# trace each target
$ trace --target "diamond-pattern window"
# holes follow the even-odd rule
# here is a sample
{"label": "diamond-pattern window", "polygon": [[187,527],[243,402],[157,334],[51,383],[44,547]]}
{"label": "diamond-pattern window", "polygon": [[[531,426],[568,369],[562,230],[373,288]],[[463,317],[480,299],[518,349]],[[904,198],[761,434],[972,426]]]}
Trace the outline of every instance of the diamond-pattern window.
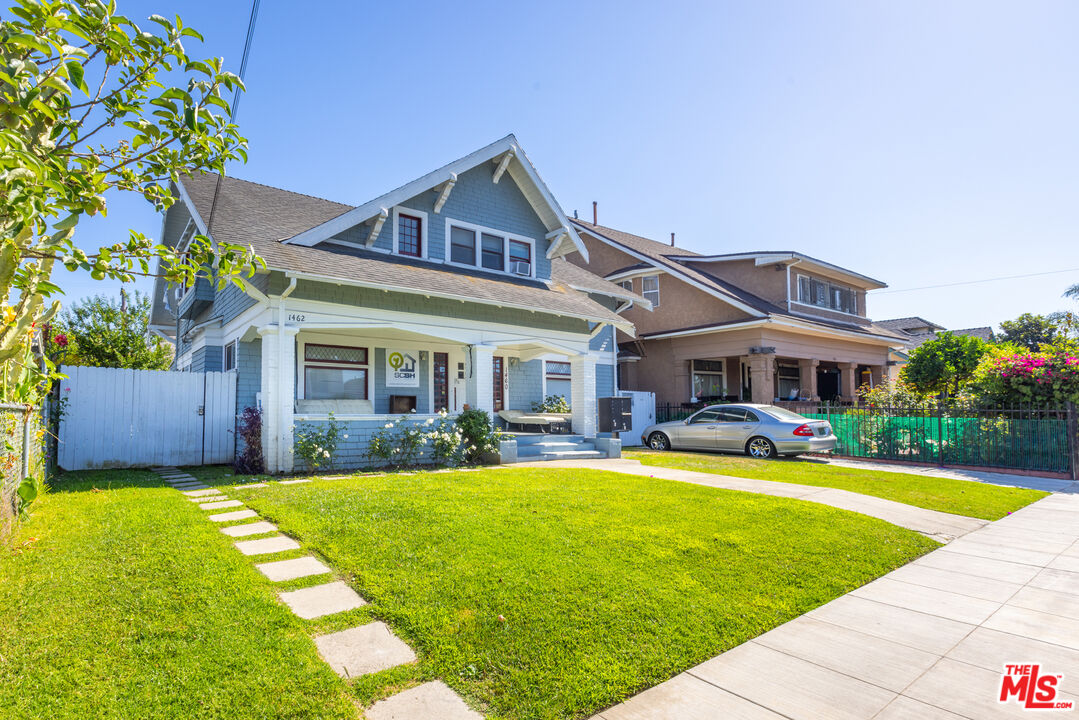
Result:
{"label": "diamond-pattern window", "polygon": [[305,361],[312,362],[357,365],[366,365],[368,361],[367,354],[367,348],[316,344],[306,344],[304,353]]}

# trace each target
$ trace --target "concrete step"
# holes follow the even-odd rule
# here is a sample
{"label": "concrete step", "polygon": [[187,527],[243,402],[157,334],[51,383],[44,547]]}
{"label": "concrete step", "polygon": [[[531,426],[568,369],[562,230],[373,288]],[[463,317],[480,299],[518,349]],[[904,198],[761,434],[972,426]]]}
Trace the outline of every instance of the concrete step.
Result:
{"label": "concrete step", "polygon": [[571,434],[533,434],[525,435],[515,435],[518,448],[531,445],[545,444],[550,442],[565,443],[565,442],[576,443],[584,441],[584,436]]}
{"label": "concrete step", "polygon": [[606,457],[605,453],[595,450],[582,450],[568,451],[543,452],[539,457],[540,460],[560,460],[583,459],[596,459]]}
{"label": "concrete step", "polygon": [[588,442],[578,442],[576,443],[553,443],[537,444],[522,446],[518,446],[518,456],[527,457],[538,457],[546,454],[562,452],[571,452],[594,451],[595,447],[594,443]]}

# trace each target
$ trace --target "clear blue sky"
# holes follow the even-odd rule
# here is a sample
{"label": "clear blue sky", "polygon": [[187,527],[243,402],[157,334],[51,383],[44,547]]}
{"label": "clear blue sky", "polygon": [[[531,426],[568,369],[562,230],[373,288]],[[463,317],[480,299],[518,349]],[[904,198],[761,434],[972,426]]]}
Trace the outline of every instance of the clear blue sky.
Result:
{"label": "clear blue sky", "polygon": [[[251,161],[230,174],[356,205],[513,131],[566,211],[588,217],[596,199],[601,223],[664,241],[674,230],[681,246],[701,252],[795,249],[883,280],[896,290],[968,280],[1079,268],[1079,47],[1075,42],[1079,4],[1068,2],[562,2],[263,2],[238,123],[250,141]],[[1076,272],[926,291],[873,293],[868,310],[875,319],[917,314],[952,328],[995,324],[1025,311],[1045,312],[1077,306],[1059,297],[1065,287],[1079,280]],[[119,0],[120,10],[134,18],[178,12],[207,38],[197,55],[221,55],[238,70],[250,5],[239,0]],[[79,229],[90,244],[112,241],[132,226],[156,237],[161,221],[140,199],[113,198],[108,219]],[[62,272],[58,277],[71,299],[114,287]]]}

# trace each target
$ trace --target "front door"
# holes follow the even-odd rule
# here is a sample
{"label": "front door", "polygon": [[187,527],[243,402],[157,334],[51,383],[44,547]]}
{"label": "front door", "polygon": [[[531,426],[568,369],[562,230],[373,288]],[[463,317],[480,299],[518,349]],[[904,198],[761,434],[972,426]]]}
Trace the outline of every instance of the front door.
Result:
{"label": "front door", "polygon": [[824,401],[834,401],[839,394],[839,372],[833,369],[821,369],[817,371],[817,388],[819,397]]}
{"label": "front door", "polygon": [[456,413],[462,412],[467,396],[466,364],[464,360],[464,355],[460,353],[455,353],[452,357],[450,372],[452,379],[450,390],[449,406],[451,412]]}
{"label": "front door", "polygon": [[496,355],[492,360],[493,376],[492,380],[493,402],[493,408],[496,413],[505,409],[504,401],[505,385],[504,358]]}
{"label": "front door", "polygon": [[450,410],[449,354],[444,352],[433,352],[433,411]]}

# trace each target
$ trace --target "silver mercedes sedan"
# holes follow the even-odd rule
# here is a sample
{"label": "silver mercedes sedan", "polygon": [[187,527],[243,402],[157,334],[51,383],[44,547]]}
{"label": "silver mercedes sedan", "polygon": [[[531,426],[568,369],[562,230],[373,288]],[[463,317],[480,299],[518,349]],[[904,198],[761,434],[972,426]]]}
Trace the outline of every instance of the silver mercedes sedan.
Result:
{"label": "silver mercedes sedan", "polygon": [[833,450],[837,442],[829,422],[822,420],[811,420],[778,406],[755,404],[725,404],[708,406],[684,420],[672,421],[649,426],[642,435],[642,443],[654,450],[685,449],[715,451],[742,452],[754,458],[770,458],[779,455],[797,455],[808,452],[824,452]]}

